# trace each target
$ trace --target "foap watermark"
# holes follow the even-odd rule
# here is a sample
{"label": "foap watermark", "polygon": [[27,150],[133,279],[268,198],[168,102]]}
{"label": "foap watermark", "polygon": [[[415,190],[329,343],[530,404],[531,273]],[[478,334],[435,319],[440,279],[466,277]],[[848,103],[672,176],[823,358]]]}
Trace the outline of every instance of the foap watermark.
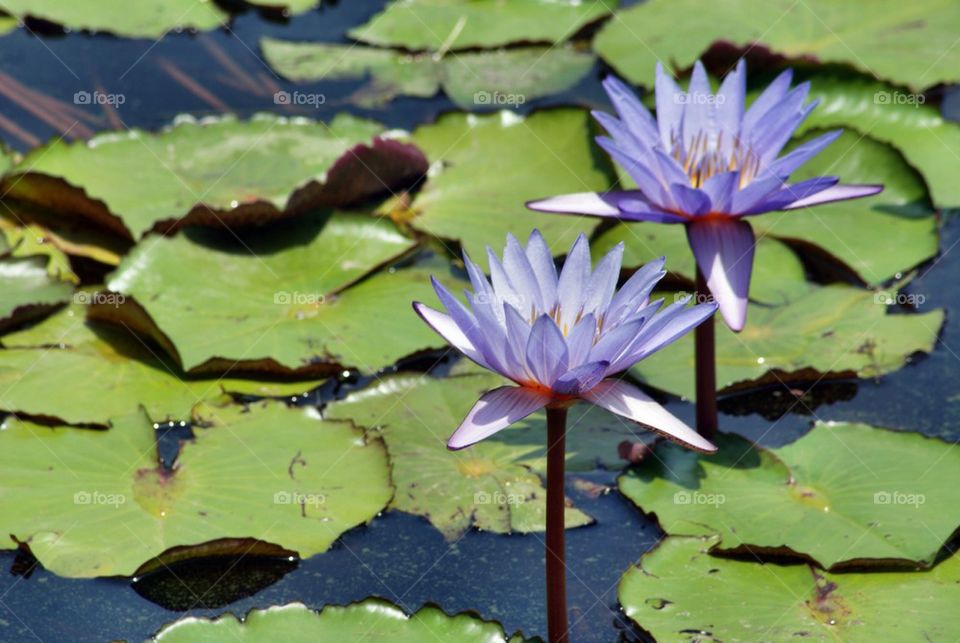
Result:
{"label": "foap watermark", "polygon": [[674,494],[673,499],[674,504],[679,505],[710,505],[718,507],[726,503],[726,499],[724,494],[710,493],[705,493],[697,491],[679,491]]}
{"label": "foap watermark", "polygon": [[524,94],[518,93],[508,93],[497,91],[491,92],[482,90],[474,93],[473,98],[474,105],[487,106],[507,106],[518,107],[522,105],[526,102],[526,98]]}
{"label": "foap watermark", "polygon": [[97,491],[78,491],[73,496],[73,501],[75,505],[85,505],[108,506],[117,508],[126,503],[126,496],[123,494],[109,493],[105,493]]}
{"label": "foap watermark", "polygon": [[881,90],[874,93],[873,103],[880,105],[908,105],[919,106],[924,104],[926,99],[925,95],[921,93],[913,93],[897,91],[889,91]]}
{"label": "foap watermark", "polygon": [[873,501],[875,505],[902,505],[911,506],[918,508],[925,503],[925,495],[917,493],[909,493],[897,491],[879,491],[873,494]]}
{"label": "foap watermark", "polygon": [[727,96],[701,92],[679,92],[672,97],[676,105],[723,105]]}
{"label": "foap watermark", "polygon": [[275,105],[285,105],[308,106],[318,108],[326,102],[325,94],[319,93],[309,93],[297,91],[290,92],[281,90],[276,92],[273,97]]}
{"label": "foap watermark", "polygon": [[326,500],[326,495],[319,493],[308,493],[284,491],[279,491],[274,494],[273,499],[273,503],[277,505],[316,506],[324,504]]}
{"label": "foap watermark", "polygon": [[914,307],[924,305],[926,298],[923,294],[915,293],[892,292],[886,291],[880,291],[874,294],[874,303],[881,305],[898,305]]}
{"label": "foap watermark", "polygon": [[492,493],[484,492],[476,492],[474,495],[474,505],[486,505],[490,504],[501,505],[509,505],[513,506],[522,504],[526,501],[526,497],[522,494],[512,493],[507,493],[500,491],[496,491]]}
{"label": "foap watermark", "polygon": [[686,301],[695,304],[712,304],[716,303],[716,300],[710,292],[704,293],[697,292],[693,293],[681,291],[676,293],[675,293],[673,298],[675,303]]}
{"label": "foap watermark", "polygon": [[295,305],[306,306],[323,304],[325,301],[325,295],[318,293],[313,293],[294,291],[279,291],[274,293],[274,303],[280,305]]}
{"label": "foap watermark", "polygon": [[97,91],[90,92],[86,91],[79,91],[74,93],[73,100],[74,104],[79,105],[109,105],[115,107],[123,105],[126,101],[125,95],[121,93],[108,93]]}
{"label": "foap watermark", "polygon": [[117,308],[125,303],[126,297],[121,293],[106,291],[98,291],[94,292],[86,291],[75,292],[72,298],[73,303],[79,305],[87,305],[110,306]]}

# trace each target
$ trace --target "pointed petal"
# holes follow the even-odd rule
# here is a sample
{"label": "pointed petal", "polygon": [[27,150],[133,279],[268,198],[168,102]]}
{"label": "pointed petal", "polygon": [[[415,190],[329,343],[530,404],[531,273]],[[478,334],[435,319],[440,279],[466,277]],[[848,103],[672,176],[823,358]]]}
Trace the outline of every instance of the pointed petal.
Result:
{"label": "pointed petal", "polygon": [[749,109],[745,112],[741,127],[741,134],[750,133],[757,123],[767,112],[781,101],[789,89],[793,74],[792,69],[786,69],[754,100]]}
{"label": "pointed petal", "polygon": [[558,296],[560,304],[560,315],[559,322],[565,333],[573,326],[574,321],[579,315],[584,302],[585,294],[592,267],[589,245],[585,235],[580,234],[573,245],[564,262],[558,282]]}
{"label": "pointed petal", "polygon": [[473,361],[486,368],[490,367],[474,345],[450,316],[427,306],[419,302],[413,302],[413,307],[416,313],[438,334],[450,344]]}
{"label": "pointed petal", "polygon": [[684,111],[684,100],[679,97],[684,94],[672,77],[664,72],[662,65],[658,62],[656,68],[655,90],[656,110],[656,116],[661,142],[664,148],[668,150],[672,149],[674,132],[678,136]]}
{"label": "pointed petal", "polygon": [[738,62],[734,71],[728,74],[724,79],[718,91],[716,112],[717,128],[721,134],[725,144],[731,144],[739,136],[741,122],[743,118],[746,89],[746,62],[741,58]]}
{"label": "pointed petal", "polygon": [[503,267],[521,300],[519,304],[513,307],[527,315],[531,309],[546,310],[547,306],[542,299],[542,293],[535,273],[522,246],[512,234],[508,233],[506,246],[503,257]]}
{"label": "pointed petal", "polygon": [[[716,303],[704,303],[681,309],[672,314],[668,320],[661,324],[652,332],[644,333],[625,355],[615,363],[611,364],[610,373],[618,372],[626,369],[672,343],[705,321],[717,311]],[[649,325],[654,326],[653,319]]]}
{"label": "pointed petal", "polygon": [[691,216],[697,216],[705,214],[711,211],[711,203],[710,199],[704,191],[682,184],[672,184],[671,191],[678,206],[678,209]]}
{"label": "pointed petal", "polygon": [[750,224],[744,221],[724,219],[693,223],[687,226],[687,235],[698,266],[706,278],[708,286],[719,306],[721,314],[729,327],[738,333],[743,327],[746,319],[748,294],[754,254],[755,238]]}
{"label": "pointed petal", "polygon": [[490,391],[481,396],[463,421],[447,442],[448,448],[452,450],[462,449],[484,439],[546,406],[550,402],[550,398],[542,393],[522,387],[505,386]]}
{"label": "pointed petal", "polygon": [[783,184],[780,189],[766,196],[749,209],[739,214],[743,216],[751,216],[784,209],[793,203],[812,196],[834,186],[839,181],[839,177],[816,177],[793,184]]}
{"label": "pointed petal", "polygon": [[546,309],[551,309],[557,302],[557,290],[558,276],[555,263],[548,247],[539,230],[533,229],[528,239],[525,252],[539,284],[542,298]]}
{"label": "pointed petal", "polygon": [[616,325],[627,315],[645,305],[653,289],[666,273],[663,269],[666,258],[662,257],[649,262],[634,272],[614,296],[608,308],[608,314],[605,320],[607,324]]}
{"label": "pointed petal", "polygon": [[637,185],[638,190],[643,193],[647,199],[664,207],[672,207],[674,203],[667,187],[660,179],[651,172],[648,165],[640,160],[632,157],[621,148],[612,140],[603,136],[597,136],[596,140],[599,146],[605,150],[620,165],[624,168]]}
{"label": "pointed petal", "polygon": [[683,133],[684,149],[690,149],[696,137],[705,135],[710,140],[716,140],[718,133],[716,129],[715,99],[711,92],[711,87],[703,64],[699,60],[695,62],[691,79],[686,97],[681,128]]}
{"label": "pointed petal", "polygon": [[554,391],[563,395],[579,395],[594,388],[604,377],[609,363],[600,361],[583,364],[567,372],[558,379],[554,386]]}
{"label": "pointed petal", "polygon": [[787,177],[807,161],[818,154],[840,136],[844,130],[838,129],[822,135],[799,146],[775,161],[764,171],[774,176]]}
{"label": "pointed petal", "polygon": [[716,451],[716,447],[637,388],[625,382],[613,380],[606,380],[582,396],[587,400],[618,415],[643,425],[661,435],[686,447],[705,453],[712,453]]}
{"label": "pointed petal", "polygon": [[543,212],[579,214],[606,217],[616,217],[620,214],[619,209],[601,194],[594,192],[583,192],[551,197],[530,201],[525,204],[528,209]]}
{"label": "pointed petal", "polygon": [[716,174],[707,179],[700,188],[709,197],[711,204],[711,211],[718,213],[729,213],[732,207],[734,195],[736,194],[738,187],[740,175],[740,171],[733,171]]}
{"label": "pointed petal", "polygon": [[583,313],[592,312],[599,316],[604,315],[615,291],[619,276],[625,245],[621,242],[614,246],[600,261],[590,277],[586,289]]}
{"label": "pointed petal", "polygon": [[582,364],[586,361],[593,346],[593,341],[597,331],[596,318],[592,313],[588,313],[581,318],[574,326],[567,336],[566,340],[568,351],[568,362],[571,367],[575,367]]}
{"label": "pointed petal", "polygon": [[533,325],[530,332],[526,349],[527,367],[536,379],[537,383],[548,387],[552,386],[555,380],[568,369],[568,350],[563,336],[556,324],[548,315],[541,315]]}
{"label": "pointed petal", "polygon": [[884,185],[851,185],[839,184],[794,202],[783,208],[785,210],[791,210],[819,204],[865,197],[875,195],[883,190]]}
{"label": "pointed petal", "polygon": [[653,117],[628,86],[614,76],[610,75],[603,80],[602,85],[618,114],[629,131],[642,142],[653,144],[657,139],[657,124]]}

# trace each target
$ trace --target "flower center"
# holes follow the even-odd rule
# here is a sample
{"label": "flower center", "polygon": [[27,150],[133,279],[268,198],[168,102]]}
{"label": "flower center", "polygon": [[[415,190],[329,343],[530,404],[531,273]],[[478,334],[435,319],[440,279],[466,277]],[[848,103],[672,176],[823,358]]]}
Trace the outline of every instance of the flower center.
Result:
{"label": "flower center", "polygon": [[691,140],[689,145],[685,146],[681,137],[675,132],[671,135],[671,156],[681,165],[688,176],[691,187],[700,188],[707,179],[719,173],[740,170],[739,187],[741,189],[750,183],[760,170],[760,160],[749,145],[734,136],[732,143],[724,144],[723,131],[715,137],[713,133],[701,130]]}

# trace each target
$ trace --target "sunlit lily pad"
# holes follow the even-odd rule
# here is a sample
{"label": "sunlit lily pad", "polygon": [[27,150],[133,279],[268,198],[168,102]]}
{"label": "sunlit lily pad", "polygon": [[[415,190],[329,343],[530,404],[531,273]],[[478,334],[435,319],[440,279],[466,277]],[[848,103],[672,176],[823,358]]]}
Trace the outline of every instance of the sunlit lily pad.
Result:
{"label": "sunlit lily pad", "polygon": [[[365,215],[334,214],[331,218],[319,213],[238,237],[219,230],[198,230],[142,244],[127,257],[108,282],[109,289],[134,298],[157,330],[152,333],[186,369],[225,370],[232,368],[278,372],[304,371],[314,375],[338,372],[346,365],[372,372],[410,354],[442,343],[410,310],[410,301],[433,296],[428,271],[419,267],[381,271],[362,280],[366,274],[412,249],[412,242],[397,232],[392,223]],[[130,321],[130,309],[99,307],[98,318]],[[196,279],[195,275],[217,275],[217,279]]]}
{"label": "sunlit lily pad", "polygon": [[19,323],[69,301],[74,289],[70,284],[50,276],[47,269],[48,258],[44,256],[28,256],[30,257],[0,259],[0,329]]}
{"label": "sunlit lily pad", "polygon": [[[891,294],[836,285],[825,287],[818,287],[782,306],[768,307],[750,304],[746,327],[738,335],[719,323],[716,332],[717,385],[719,390],[726,391],[754,386],[762,382],[817,380],[832,375],[876,377],[901,368],[914,353],[932,351],[944,319],[944,311],[939,309],[920,314],[887,314]],[[654,387],[689,398],[694,396],[694,357],[692,337],[687,336],[639,363],[632,372]]]}
{"label": "sunlit lily pad", "polygon": [[729,434],[719,436],[719,454],[707,457],[664,444],[658,445],[653,456],[620,477],[620,490],[648,513],[655,514],[662,528],[670,535],[720,535],[719,549],[802,555],[829,569],[842,563],[875,561],[929,565],[960,522],[960,510],[952,496],[960,481],[960,454],[947,443],[915,434],[895,432],[856,424],[819,423],[808,434],[787,446],[771,450],[759,448],[743,438]]}
{"label": "sunlit lily pad", "polygon": [[[151,423],[141,413],[117,419],[109,431],[41,426],[9,418],[0,432],[0,465],[6,473],[0,483],[0,532],[25,543],[46,568],[62,576],[83,577],[132,574],[143,563],[171,547],[203,543],[221,538],[250,538],[282,546],[306,557],[326,550],[344,531],[372,519],[392,496],[383,444],[344,423],[322,422],[311,411],[262,402],[247,410],[235,405],[204,414],[210,428],[195,428],[195,440],[184,443],[172,472],[158,466]],[[6,539],[0,547],[15,548],[16,542]]]}
{"label": "sunlit lily pad", "polygon": [[444,115],[436,124],[419,127],[414,134],[414,141],[427,155],[431,163],[429,179],[412,204],[414,228],[443,239],[459,241],[475,260],[485,255],[485,245],[502,250],[506,233],[512,232],[525,240],[533,228],[538,228],[556,255],[565,252],[579,233],[587,233],[597,225],[597,220],[531,212],[524,208],[524,202],[547,195],[579,191],[606,190],[612,182],[608,167],[594,150],[587,112],[571,109],[555,109],[537,112],[525,119],[507,111],[483,116],[452,114]]}
{"label": "sunlit lily pad", "polygon": [[634,82],[651,86],[657,60],[686,69],[714,42],[721,41],[745,48],[760,46],[791,59],[813,59],[826,63],[843,63],[885,79],[916,88],[960,80],[960,51],[955,47],[956,33],[954,27],[960,20],[960,4],[938,0],[917,0],[906,5],[896,0],[880,0],[870,3],[868,13],[860,4],[818,0],[795,2],[788,0],[733,0],[705,4],[696,0],[654,0],[622,10],[602,28],[594,43],[599,54],[619,72]]}
{"label": "sunlit lily pad", "polygon": [[[446,440],[483,392],[504,383],[494,376],[464,376],[439,380],[424,375],[390,378],[328,406],[324,417],[348,420],[372,430],[383,438],[390,456],[392,480],[397,489],[391,507],[425,517],[448,538],[454,539],[471,526],[499,533],[543,531],[545,522],[545,491],[535,470],[542,468],[542,456],[546,433],[542,430],[535,438],[525,431],[522,439],[514,441],[511,436],[523,428],[510,428],[463,451],[451,452],[446,447]],[[574,508],[567,508],[566,527],[575,527],[592,522],[588,516]]]}
{"label": "sunlit lily pad", "polygon": [[260,42],[264,58],[281,75],[294,81],[315,81],[371,78],[370,82],[355,92],[351,101],[366,107],[379,106],[397,96],[432,97],[441,89],[459,106],[467,110],[511,107],[569,89],[587,74],[594,65],[594,56],[568,47],[531,47],[450,55],[437,59],[431,53],[413,54],[378,48],[327,43],[293,42],[265,38]]}
{"label": "sunlit lily pad", "polygon": [[[395,605],[379,599],[369,599],[343,607],[328,605],[318,612],[298,603],[250,611],[242,621],[230,613],[212,620],[189,616],[166,626],[152,639],[160,643],[285,641],[292,643],[298,642],[380,640],[395,643],[420,643],[433,640],[469,643],[506,643],[508,639],[500,625],[467,614],[448,615],[435,606],[425,606],[411,616]],[[508,640],[514,643],[522,643],[523,637],[516,635]]]}
{"label": "sunlit lily pad", "polygon": [[452,50],[475,47],[491,47],[517,42],[563,42],[587,24],[609,14],[615,3],[605,0],[527,0],[506,5],[498,0],[394,0],[381,12],[364,25],[353,29],[348,33],[351,37],[364,42],[382,46],[396,46],[414,50],[428,49],[433,50],[443,49]]}
{"label": "sunlit lily pad", "polygon": [[420,176],[426,168],[424,157],[413,146],[391,138],[380,138],[385,129],[377,123],[341,114],[328,124],[305,119],[260,114],[245,122],[229,116],[197,120],[185,117],[157,134],[137,130],[102,134],[87,142],[57,142],[29,153],[3,184],[9,195],[59,211],[79,214],[122,235],[137,238],[154,229],[163,230],[190,225],[238,225],[302,213],[319,206],[340,206],[394,189]]}
{"label": "sunlit lily pad", "polygon": [[[795,180],[821,175],[841,176],[844,183],[881,183],[885,190],[877,196],[785,212],[773,212],[748,219],[758,238],[771,237],[787,243],[811,260],[831,263],[842,272],[853,272],[869,285],[879,285],[933,257],[938,249],[938,226],[922,179],[892,147],[848,130],[823,152],[795,173]],[[693,279],[693,259],[682,227],[647,223],[633,223],[614,226],[600,235],[596,242],[601,250],[622,241],[626,244],[625,265],[638,265],[658,256],[667,255],[667,269]],[[784,255],[761,242],[755,262],[755,278],[759,281],[750,292],[753,299],[767,304],[804,291],[794,278],[798,274],[781,263],[790,261]],[[788,280],[799,286],[792,291]],[[776,293],[786,287],[787,293]]]}
{"label": "sunlit lily pad", "polygon": [[625,613],[659,641],[785,641],[872,641],[953,640],[960,636],[960,612],[953,608],[960,599],[960,557],[954,555],[937,565],[932,571],[920,573],[886,572],[828,574],[806,565],[763,564],[713,557],[706,552],[716,541],[697,538],[669,537],[623,575],[618,594]]}

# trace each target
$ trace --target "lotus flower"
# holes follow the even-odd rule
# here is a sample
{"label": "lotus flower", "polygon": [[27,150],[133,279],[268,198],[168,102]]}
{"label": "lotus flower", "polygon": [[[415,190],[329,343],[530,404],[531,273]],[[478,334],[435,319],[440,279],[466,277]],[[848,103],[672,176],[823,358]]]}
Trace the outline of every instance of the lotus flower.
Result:
{"label": "lotus flower", "polygon": [[824,203],[868,196],[883,190],[881,185],[840,185],[838,177],[824,176],[788,184],[789,175],[835,140],[843,130],[831,131],[801,145],[781,157],[780,152],[818,101],[805,104],[810,84],[805,82],[791,89],[792,70],[780,74],[745,111],[745,65],[742,59],[713,95],[703,64],[696,62],[688,92],[683,92],[658,63],[655,82],[656,116],[655,120],[625,84],[610,76],[603,83],[619,118],[599,111],[593,115],[610,135],[598,137],[597,142],[625,169],[638,186],[635,190],[557,196],[527,203],[532,210],[684,225],[698,266],[728,326],[736,332],[744,328],[755,238],[747,217],[779,210],[793,210]]}
{"label": "lotus flower", "polygon": [[484,439],[544,407],[560,408],[582,399],[645,426],[692,449],[712,453],[716,448],[636,387],[614,376],[685,334],[717,310],[713,303],[686,307],[687,298],[660,309],[663,300],[647,301],[653,288],[664,275],[662,259],[648,263],[633,274],[620,290],[616,291],[624,245],[617,245],[592,269],[589,245],[583,234],[575,241],[559,275],[549,250],[540,233],[534,229],[525,249],[513,235],[508,235],[502,263],[488,247],[491,283],[478,266],[463,256],[474,291],[466,293],[467,307],[434,278],[433,286],[447,314],[415,301],[414,310],[444,339],[474,362],[513,381],[516,386],[504,386],[483,394],[448,442],[449,449],[461,449]]}

